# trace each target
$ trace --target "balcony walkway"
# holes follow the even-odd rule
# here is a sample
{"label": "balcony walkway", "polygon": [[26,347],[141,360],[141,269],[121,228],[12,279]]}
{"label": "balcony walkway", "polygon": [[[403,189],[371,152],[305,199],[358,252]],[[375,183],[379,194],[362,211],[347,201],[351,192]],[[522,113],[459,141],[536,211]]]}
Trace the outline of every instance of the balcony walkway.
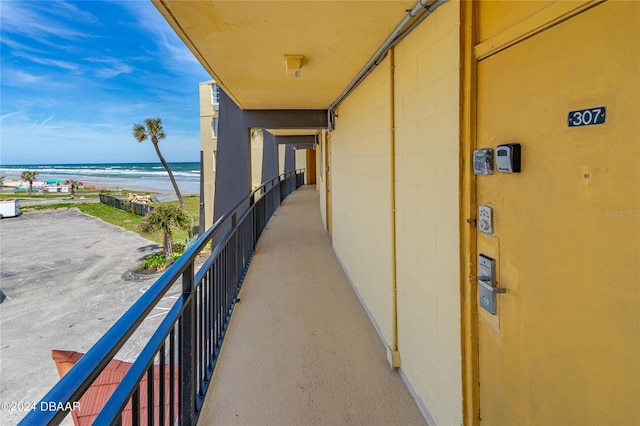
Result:
{"label": "balcony walkway", "polygon": [[205,425],[285,425],[344,424],[425,425],[425,421],[397,371],[389,369],[385,349],[356,296],[334,254],[329,236],[322,227],[316,186],[304,186],[290,196],[279,209],[264,233],[256,252],[240,294],[241,302],[236,306],[199,422]]}

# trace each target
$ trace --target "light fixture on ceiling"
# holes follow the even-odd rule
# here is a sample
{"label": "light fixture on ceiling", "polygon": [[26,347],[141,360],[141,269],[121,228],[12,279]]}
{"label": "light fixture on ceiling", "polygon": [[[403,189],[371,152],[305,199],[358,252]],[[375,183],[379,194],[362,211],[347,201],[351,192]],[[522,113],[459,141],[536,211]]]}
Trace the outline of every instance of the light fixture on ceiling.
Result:
{"label": "light fixture on ceiling", "polygon": [[303,63],[304,57],[303,55],[284,55],[286,75],[289,77],[300,78],[300,71],[302,67]]}

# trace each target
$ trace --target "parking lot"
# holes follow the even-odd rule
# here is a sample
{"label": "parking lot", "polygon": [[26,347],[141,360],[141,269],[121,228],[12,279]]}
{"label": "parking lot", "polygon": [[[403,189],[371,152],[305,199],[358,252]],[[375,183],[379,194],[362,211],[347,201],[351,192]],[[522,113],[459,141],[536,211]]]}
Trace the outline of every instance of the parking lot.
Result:
{"label": "parking lot", "polygon": [[[143,277],[132,275],[131,271],[143,257],[158,249],[158,245],[134,233],[71,209],[26,214],[15,218],[6,218],[0,221],[0,288],[6,297],[0,305],[0,402],[37,402],[58,381],[58,374],[50,353],[52,349],[86,352],[154,281],[156,277]],[[175,292],[170,292],[119,354],[118,359],[131,361],[142,347],[143,341],[157,325],[175,297]],[[2,424],[15,424],[27,413],[3,412],[0,416]]]}

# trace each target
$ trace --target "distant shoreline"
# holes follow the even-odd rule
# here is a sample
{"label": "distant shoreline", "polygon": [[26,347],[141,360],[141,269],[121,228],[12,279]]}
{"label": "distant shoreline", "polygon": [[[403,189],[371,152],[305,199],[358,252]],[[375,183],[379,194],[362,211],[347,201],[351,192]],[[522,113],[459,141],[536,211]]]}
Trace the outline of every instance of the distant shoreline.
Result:
{"label": "distant shoreline", "polygon": [[[78,180],[85,186],[95,187],[96,190],[103,191],[125,191],[132,192],[173,193],[174,191],[170,181],[166,183],[171,187],[166,189],[166,185],[155,185],[151,182],[147,185],[138,183],[127,179],[109,178],[103,178],[99,179],[91,178],[84,178],[80,176],[72,180]],[[6,193],[12,189],[21,187],[28,188],[28,183],[25,184],[18,178],[6,176],[3,185],[2,193]],[[182,188],[179,181],[178,184],[179,188],[182,195],[199,195],[199,192]],[[44,180],[33,181],[33,187],[36,188],[45,186]]]}
{"label": "distant shoreline", "polygon": [[[98,189],[109,190],[124,190],[132,192],[175,192],[170,179],[162,164],[158,163],[80,163],[78,164],[15,165],[0,165],[0,174],[6,177],[4,186],[10,187],[15,186],[29,187],[21,181],[20,176],[23,171],[29,170],[38,172],[37,181],[33,181],[35,186],[43,185],[43,181],[53,179],[64,181],[69,180],[75,180]],[[200,162],[183,162],[181,163],[169,163],[180,190],[185,195],[198,195],[200,191]]]}

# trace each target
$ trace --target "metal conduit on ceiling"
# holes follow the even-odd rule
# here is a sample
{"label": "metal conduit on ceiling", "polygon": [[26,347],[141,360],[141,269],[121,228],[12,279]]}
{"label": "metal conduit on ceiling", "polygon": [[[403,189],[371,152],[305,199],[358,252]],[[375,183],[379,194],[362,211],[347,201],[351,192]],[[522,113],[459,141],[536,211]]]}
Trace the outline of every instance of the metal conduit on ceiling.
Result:
{"label": "metal conduit on ceiling", "polygon": [[382,61],[386,56],[389,50],[396,45],[416,28],[421,22],[441,5],[449,0],[437,0],[433,2],[430,0],[419,0],[413,8],[407,11],[407,15],[388,37],[379,49],[339,96],[328,108],[328,126],[330,131],[334,129],[335,114],[335,110],[338,106]]}

